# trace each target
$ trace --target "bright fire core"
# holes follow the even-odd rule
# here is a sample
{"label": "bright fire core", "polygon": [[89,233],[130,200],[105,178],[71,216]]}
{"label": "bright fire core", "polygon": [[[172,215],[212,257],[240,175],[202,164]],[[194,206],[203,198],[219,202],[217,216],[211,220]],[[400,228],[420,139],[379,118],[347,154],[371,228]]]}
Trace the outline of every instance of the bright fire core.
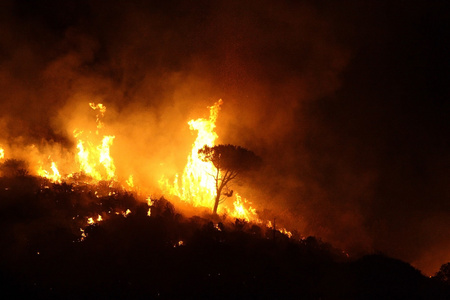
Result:
{"label": "bright fire core", "polygon": [[[115,140],[115,135],[102,135],[101,133],[107,125],[103,123],[103,118],[106,112],[106,105],[89,103],[90,107],[96,112],[96,131],[76,128],[73,132],[76,146],[75,157],[71,160],[76,163],[71,165],[72,170],[60,170],[59,166],[64,164],[56,160],[54,155],[42,156],[36,164],[35,173],[55,183],[60,183],[66,181],[76,182],[97,183],[101,181],[107,182],[110,186],[118,184],[125,189],[141,190],[135,184],[137,177],[132,174],[121,176],[116,174],[116,168],[110,150]],[[209,107],[209,118],[199,118],[188,122],[190,130],[197,133],[183,173],[177,174],[171,179],[165,176],[158,181],[159,185],[165,197],[176,198],[194,207],[202,207],[212,210],[216,193],[215,178],[211,175],[217,172],[212,162],[206,162],[201,160],[198,155],[198,150],[205,145],[214,146],[218,137],[215,131],[217,118],[223,101],[219,100],[213,106]],[[268,223],[268,221],[260,220],[255,209],[251,206],[251,202],[242,197],[236,191],[232,197],[228,198],[219,207],[218,214],[225,215],[258,223]],[[0,159],[4,160],[8,153],[0,146]],[[32,144],[33,149],[37,148]]]}
{"label": "bright fire core", "polygon": [[[198,155],[198,151],[205,145],[211,147],[215,145],[215,142],[218,137],[215,132],[216,122],[223,101],[220,100],[210,107],[210,115],[208,119],[201,118],[189,121],[190,130],[197,130],[197,137],[194,143],[190,154],[187,158],[187,163],[182,174],[176,174],[172,183],[166,178],[161,179],[159,183],[165,193],[179,197],[182,200],[196,207],[205,207],[212,208],[214,204],[214,199],[216,195],[215,178],[211,175],[216,173],[215,167],[212,162],[206,162],[201,160]],[[250,204],[246,199],[242,199],[237,193],[233,198],[228,201],[234,205],[223,205],[219,207],[219,212],[226,213],[232,217],[244,219],[248,221],[259,221],[257,217],[255,209],[250,206],[246,207],[245,204]]]}

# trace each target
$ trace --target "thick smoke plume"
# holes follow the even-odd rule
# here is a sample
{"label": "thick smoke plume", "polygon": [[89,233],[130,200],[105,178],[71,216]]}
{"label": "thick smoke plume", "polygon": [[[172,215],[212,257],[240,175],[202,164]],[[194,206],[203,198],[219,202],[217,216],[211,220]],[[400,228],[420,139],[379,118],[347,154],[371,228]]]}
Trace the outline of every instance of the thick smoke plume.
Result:
{"label": "thick smoke plume", "polygon": [[2,1],[0,13],[0,144],[8,156],[28,160],[32,166],[50,155],[69,166],[76,151],[73,129],[95,131],[95,112],[88,106],[89,102],[106,104],[103,133],[115,136],[112,152],[119,176],[126,178],[133,173],[136,185],[156,194],[161,176],[171,176],[182,170],[195,137],[186,124],[191,119],[208,116],[207,108],[220,98],[225,100],[217,124],[218,142],[241,145],[254,151],[263,158],[265,165],[259,176],[237,187],[261,212],[306,235],[315,235],[354,254],[381,251],[412,263],[426,273],[433,273],[443,262],[450,261],[449,224],[449,175],[443,166],[449,163],[448,141],[441,132],[449,126],[444,121],[448,107],[443,100],[448,91],[442,80],[444,52],[438,37],[445,21],[444,6],[437,3],[429,7],[419,1],[402,5],[392,5],[384,1],[366,5],[350,1],[342,5],[326,1],[107,1]]}

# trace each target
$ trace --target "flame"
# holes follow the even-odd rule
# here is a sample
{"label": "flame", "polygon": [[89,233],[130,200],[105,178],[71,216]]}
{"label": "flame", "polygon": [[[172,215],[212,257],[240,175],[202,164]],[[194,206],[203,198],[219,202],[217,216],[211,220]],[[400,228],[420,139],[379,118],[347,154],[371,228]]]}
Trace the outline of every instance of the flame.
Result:
{"label": "flame", "polygon": [[[77,147],[79,151],[78,154],[78,158],[80,165],[80,171],[81,171],[95,179],[100,180],[101,180],[101,176],[97,170],[96,172],[95,164],[91,163],[91,162],[89,158],[90,151],[86,150],[84,146],[84,142],[82,140],[78,140]],[[92,145],[87,145],[91,147],[88,148],[92,148]]]}
{"label": "flame", "polygon": [[285,228],[280,228],[279,231],[290,238],[294,235],[293,234]]}
{"label": "flame", "polygon": [[[198,155],[198,151],[206,145],[213,147],[218,137],[215,131],[216,123],[223,101],[219,100],[213,106],[209,107],[209,118],[200,118],[191,120],[187,123],[191,131],[196,132],[196,138],[192,145],[192,149],[187,157],[187,163],[182,173],[175,175],[171,182],[167,177],[162,177],[159,183],[164,194],[176,196],[183,201],[195,207],[205,207],[212,209],[216,192],[216,184],[214,175],[217,171],[212,162],[206,162],[201,160]],[[95,112],[96,131],[92,132],[87,128],[77,128],[72,131],[77,150],[73,159],[74,164],[70,164],[72,170],[64,170],[62,174],[68,174],[63,177],[57,166],[69,167],[69,164],[56,162],[48,156],[48,165],[43,163],[42,155],[31,165],[38,165],[37,174],[55,183],[60,183],[67,178],[81,178],[76,173],[82,173],[97,181],[105,180],[110,181],[117,181],[116,168],[111,153],[111,148],[115,139],[115,135],[102,135],[101,133],[105,128],[103,121],[106,111],[106,106],[100,103],[88,103]],[[235,192],[233,196],[219,206],[219,213],[235,218],[272,227],[271,221],[261,221],[251,202]],[[129,175],[128,179],[124,180],[122,187],[135,188],[134,175]],[[97,218],[91,217],[87,218],[87,226],[95,224],[103,220],[102,216],[98,214]],[[154,202],[149,197],[147,200],[148,208],[147,216],[151,216]],[[276,228],[276,230],[290,237],[292,233],[283,228]],[[126,217],[132,212],[128,209],[123,212],[114,213]],[[0,146],[0,159],[5,158],[4,149]],[[85,230],[80,228],[82,241],[86,238]],[[37,151],[33,144],[30,150]],[[95,195],[100,198],[96,190]],[[109,196],[115,193],[110,191]],[[217,224],[216,229],[220,230]],[[59,155],[51,155],[55,157]]]}
{"label": "flame", "polygon": [[53,174],[51,174],[46,170],[43,169],[42,165],[40,165],[38,170],[37,172],[39,176],[49,179],[52,182],[57,183],[61,183],[62,179],[62,177],[57,167],[55,162],[52,161],[51,168]]}
{"label": "flame", "polygon": [[147,204],[149,208],[147,213],[147,217],[148,215],[150,218],[151,214],[151,207],[153,206],[154,202],[151,198],[152,197],[149,197],[145,200],[147,200]]}
{"label": "flame", "polygon": [[84,229],[80,228],[81,235],[80,240],[80,241],[84,241],[86,239],[87,235],[88,234],[86,234]]}
{"label": "flame", "polygon": [[132,212],[130,211],[132,210],[128,209],[124,212],[122,212],[122,214],[125,218],[126,217]]}
{"label": "flame", "polygon": [[279,232],[289,237],[290,239],[293,235],[292,232],[287,230],[287,229],[282,227],[280,228],[275,228],[271,221],[267,221],[266,226],[266,227],[270,229],[274,229],[274,230]]}
{"label": "flame", "polygon": [[115,167],[112,159],[110,156],[110,147],[112,144],[115,137],[116,136],[104,136],[101,147],[98,148],[99,152],[99,157],[100,155],[99,161],[104,167],[106,171],[106,179],[109,180],[113,179],[115,175]]}
{"label": "flame", "polygon": [[[110,155],[110,147],[112,146],[115,136],[111,135],[105,135],[99,143],[99,130],[105,126],[101,120],[106,111],[106,107],[102,104],[93,105],[93,103],[89,103],[92,109],[100,111],[96,116],[97,129],[94,137],[91,136],[90,132],[84,134],[84,131],[76,129],[72,133],[77,140],[78,160],[80,167],[80,171],[98,181],[103,180],[111,180],[115,178],[115,171],[116,169],[113,160]],[[98,147],[94,144],[98,142]]]}
{"label": "flame", "polygon": [[131,188],[134,188],[134,182],[133,175],[130,175],[128,179],[126,181],[127,185]]}
{"label": "flame", "polygon": [[[212,162],[204,162],[199,158],[198,151],[205,145],[213,147],[218,136],[215,132],[216,122],[223,101],[219,99],[213,106],[209,107],[210,113],[209,119],[200,118],[196,120],[189,121],[190,130],[194,130],[198,132],[197,137],[193,144],[191,152],[187,159],[187,163],[181,176],[176,174],[172,184],[166,178],[162,178],[159,183],[163,191],[171,195],[177,196],[182,200],[196,207],[200,206],[205,207],[212,208],[216,194],[216,187],[213,174],[217,171]],[[255,209],[251,207],[251,203],[236,193],[235,192],[233,207],[230,208],[225,205],[219,206],[219,211],[225,212],[232,217],[245,219],[247,221],[254,221],[261,222],[258,218]]]}
{"label": "flame", "polygon": [[179,241],[173,246],[174,248],[179,247],[184,245],[184,241],[181,240]]}
{"label": "flame", "polygon": [[104,127],[104,123],[100,120],[103,118],[106,111],[106,106],[100,103],[96,105],[94,104],[96,103],[89,103],[90,107],[94,110],[98,110],[99,112],[96,116],[97,129],[96,133],[97,135],[99,134],[99,130],[103,128]]}
{"label": "flame", "polygon": [[95,221],[93,217],[89,217],[87,221],[88,224],[91,225],[92,225],[99,222],[103,221],[103,219],[101,215],[99,213],[96,220]]}
{"label": "flame", "polygon": [[[243,200],[242,198],[237,192],[235,195],[235,200],[233,203],[234,209],[235,210],[230,212],[233,216],[234,217],[241,219],[245,219],[246,221],[257,220],[258,220],[257,214],[255,209],[251,207],[251,203],[247,200],[244,198]],[[250,207],[246,208],[245,208],[244,204],[248,203]]]}
{"label": "flame", "polygon": [[204,145],[213,146],[218,136],[214,131],[218,113],[223,102],[220,100],[210,107],[210,115],[209,119],[200,118],[196,120],[189,121],[190,130],[196,130],[198,133],[196,140],[195,140],[190,154],[187,158],[187,163],[181,176],[176,174],[173,182],[171,185],[168,180],[164,178],[160,181],[160,185],[166,193],[177,196],[181,199],[195,206],[199,206],[212,207],[214,198],[216,193],[214,177],[208,174],[215,174],[215,166],[210,162],[203,162],[198,156],[198,152]]}

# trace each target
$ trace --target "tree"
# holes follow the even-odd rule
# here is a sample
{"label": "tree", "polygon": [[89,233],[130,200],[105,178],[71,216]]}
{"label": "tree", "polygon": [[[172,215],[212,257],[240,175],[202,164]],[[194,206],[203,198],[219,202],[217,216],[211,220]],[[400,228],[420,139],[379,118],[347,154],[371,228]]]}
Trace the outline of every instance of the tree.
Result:
{"label": "tree", "polygon": [[227,144],[228,145],[218,145],[211,147],[206,145],[198,151],[199,158],[206,162],[212,162],[216,169],[216,174],[210,174],[214,177],[216,186],[216,195],[214,204],[213,213],[217,214],[218,205],[226,199],[221,199],[222,194],[223,195],[231,198],[233,191],[229,189],[229,183],[241,174],[258,168],[261,163],[261,159],[251,151],[239,146]]}
{"label": "tree", "polygon": [[22,177],[28,175],[27,164],[24,160],[12,159],[8,159],[1,163],[0,164],[0,173],[5,177]]}
{"label": "tree", "polygon": [[435,278],[443,282],[449,283],[450,285],[450,262],[449,262],[447,263],[446,263],[441,266],[439,271],[435,274],[434,278]]}

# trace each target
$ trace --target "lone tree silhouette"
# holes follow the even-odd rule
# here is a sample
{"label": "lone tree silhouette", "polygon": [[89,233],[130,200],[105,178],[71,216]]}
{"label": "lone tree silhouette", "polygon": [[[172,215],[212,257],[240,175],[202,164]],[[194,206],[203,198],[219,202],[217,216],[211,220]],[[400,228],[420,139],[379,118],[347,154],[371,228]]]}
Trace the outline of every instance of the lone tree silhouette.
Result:
{"label": "lone tree silhouette", "polygon": [[242,147],[229,144],[225,145],[218,145],[211,147],[206,145],[198,151],[199,157],[202,160],[206,162],[211,161],[216,169],[216,174],[209,174],[214,176],[216,188],[216,195],[214,204],[213,213],[217,214],[218,205],[226,199],[221,199],[222,195],[229,197],[231,197],[233,193],[229,188],[228,184],[234,179],[242,173],[257,169],[261,163],[261,159],[251,151]]}

